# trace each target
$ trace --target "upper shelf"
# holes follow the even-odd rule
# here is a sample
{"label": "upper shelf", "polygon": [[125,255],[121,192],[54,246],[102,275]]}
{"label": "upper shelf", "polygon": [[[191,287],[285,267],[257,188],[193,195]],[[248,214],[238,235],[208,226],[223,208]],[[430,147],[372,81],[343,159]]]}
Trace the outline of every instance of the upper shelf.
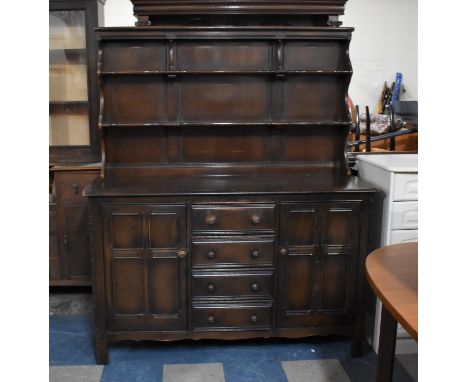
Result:
{"label": "upper shelf", "polygon": [[352,74],[353,70],[285,70],[281,71],[277,70],[216,70],[212,71],[206,70],[175,70],[169,71],[161,70],[155,71],[151,70],[135,71],[104,71],[98,72],[98,75],[104,76],[121,75],[206,75],[239,74],[247,75],[248,74],[256,75],[261,74],[284,75],[302,74],[313,75],[341,75]]}
{"label": "upper shelf", "polygon": [[124,128],[155,127],[219,127],[259,127],[263,126],[284,127],[289,126],[302,127],[338,126],[336,127],[342,126],[347,128],[353,123],[349,121],[266,121],[262,122],[250,121],[216,122],[208,121],[204,122],[196,121],[177,122],[173,121],[161,121],[163,122],[145,123],[101,123],[102,127],[109,128],[115,127]]}

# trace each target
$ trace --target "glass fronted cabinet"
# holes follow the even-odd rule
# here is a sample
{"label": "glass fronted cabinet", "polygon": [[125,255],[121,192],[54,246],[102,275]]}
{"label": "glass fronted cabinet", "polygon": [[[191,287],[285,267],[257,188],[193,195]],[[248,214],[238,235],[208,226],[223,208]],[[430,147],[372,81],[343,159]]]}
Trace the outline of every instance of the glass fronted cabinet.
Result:
{"label": "glass fronted cabinet", "polygon": [[49,5],[49,151],[51,163],[87,163],[99,160],[98,129],[97,125],[99,108],[98,107],[97,58],[98,50],[93,28],[103,24],[103,12],[104,0],[50,0]]}
{"label": "glass fronted cabinet", "polygon": [[99,90],[97,78],[97,66],[98,48],[94,28],[103,25],[104,0],[49,0],[49,213],[49,286],[76,286],[91,285],[90,255],[88,237],[88,220],[87,199],[81,195],[83,188],[99,175],[99,167],[100,153],[98,127],[99,99]]}

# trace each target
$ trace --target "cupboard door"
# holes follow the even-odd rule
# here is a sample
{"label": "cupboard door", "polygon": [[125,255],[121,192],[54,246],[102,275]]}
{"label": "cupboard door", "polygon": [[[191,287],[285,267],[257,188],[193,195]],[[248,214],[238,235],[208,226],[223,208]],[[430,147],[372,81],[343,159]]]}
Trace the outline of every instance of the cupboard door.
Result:
{"label": "cupboard door", "polygon": [[57,215],[56,204],[49,204],[49,280],[58,280],[61,278],[60,255],[58,238],[57,219]]}
{"label": "cupboard door", "polygon": [[65,272],[68,279],[89,279],[91,271],[88,234],[88,207],[83,205],[79,206],[71,206],[62,206],[62,219],[64,225],[63,244],[65,263]]}
{"label": "cupboard door", "polygon": [[186,311],[186,205],[159,205],[146,207],[146,253],[145,260],[147,292],[147,312],[160,320],[173,321],[172,329],[185,328]]}
{"label": "cupboard door", "polygon": [[321,291],[319,305],[320,310],[340,314],[346,315],[351,304],[353,277],[353,260],[355,260],[357,255],[359,234],[358,208],[359,204],[340,203],[336,202],[325,207],[323,211],[322,220],[321,250],[319,287]]}
{"label": "cupboard door", "polygon": [[109,328],[113,330],[139,329],[144,330],[170,330],[187,329],[186,288],[186,252],[186,205],[104,205],[105,222],[108,228],[105,232],[105,263],[107,288]]}
{"label": "cupboard door", "polygon": [[278,326],[283,327],[288,327],[302,325],[310,318],[310,313],[317,309],[316,305],[318,289],[316,281],[319,256],[320,223],[320,212],[317,204],[283,203],[280,210],[280,253],[279,268],[280,286],[278,312]]}
{"label": "cupboard door", "polygon": [[279,298],[278,320],[280,327],[339,325],[345,325],[347,321],[351,302],[353,279],[352,275],[353,261],[357,252],[357,241],[359,236],[358,217],[358,204],[337,202],[304,204],[286,203],[281,205],[280,240],[280,266],[279,273],[282,286]]}

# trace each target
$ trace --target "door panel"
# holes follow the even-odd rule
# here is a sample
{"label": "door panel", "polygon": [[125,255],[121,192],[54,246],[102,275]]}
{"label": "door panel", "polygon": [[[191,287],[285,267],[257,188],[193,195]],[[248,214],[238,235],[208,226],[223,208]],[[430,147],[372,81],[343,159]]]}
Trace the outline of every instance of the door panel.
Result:
{"label": "door panel", "polygon": [[148,208],[147,222],[148,248],[155,249],[175,249],[179,247],[185,247],[186,239],[185,205],[177,205],[169,206],[152,206]]}
{"label": "door panel", "polygon": [[318,268],[317,264],[319,252],[318,247],[320,236],[320,229],[319,225],[320,217],[317,203],[282,203],[280,210],[280,250],[279,275],[282,288],[279,293],[278,316],[278,326],[283,327],[297,326],[298,321],[304,326],[304,321],[310,317],[310,312],[314,310],[316,305],[316,280]]}
{"label": "door panel", "polygon": [[49,207],[49,280],[58,280],[61,278],[60,257],[59,245],[58,238],[57,217],[56,204],[50,204]]}
{"label": "door panel", "polygon": [[302,204],[283,204],[281,208],[281,240],[285,245],[294,246],[312,246],[318,244],[318,212],[316,206],[311,204],[306,205]]}
{"label": "door panel", "polygon": [[352,235],[353,226],[352,221],[353,218],[352,209],[338,209],[333,207],[326,210],[325,221],[325,234],[323,240],[323,244],[330,245],[349,245],[351,241]]}
{"label": "door panel", "polygon": [[126,212],[113,214],[111,223],[112,225],[111,229],[112,235],[112,247],[116,249],[131,249],[142,248],[143,244],[142,237],[142,217],[138,213]]}
{"label": "door panel", "polygon": [[288,312],[295,313],[306,312],[314,307],[313,291],[314,279],[313,281],[314,271],[314,256],[311,254],[290,254],[284,262],[284,308]]}
{"label": "door panel", "polygon": [[326,207],[323,212],[323,228],[321,266],[321,272],[320,287],[322,298],[320,304],[320,308],[324,310],[332,310],[345,312],[350,305],[350,301],[352,285],[352,264],[358,251],[357,243],[359,235],[358,210],[358,204],[335,203]]}
{"label": "door panel", "polygon": [[114,302],[114,306],[109,312],[109,329],[114,330],[132,329],[149,330],[181,330],[187,328],[186,285],[186,267],[187,259],[185,255],[179,255],[178,250],[186,250],[186,205],[114,205],[110,204],[103,207],[105,220],[110,232],[105,232],[105,262],[108,299]]}
{"label": "door panel", "polygon": [[357,243],[359,236],[358,220],[359,204],[346,202],[319,202],[303,204],[285,203],[281,204],[280,241],[280,267],[279,272],[283,290],[280,294],[278,308],[278,321],[280,327],[316,326],[334,324],[345,325],[348,319],[353,280],[352,267],[358,248]]}
{"label": "door panel", "polygon": [[348,256],[339,254],[328,254],[326,261],[322,263],[321,269],[322,273],[322,278],[321,280],[322,288],[320,307],[325,310],[334,310],[345,309],[347,305],[348,278],[349,267]]}
{"label": "door panel", "polygon": [[141,259],[137,257],[133,258],[113,258],[113,281],[114,313],[117,315],[133,315],[142,314],[144,310],[143,303],[143,276]]}
{"label": "door panel", "polygon": [[180,279],[179,261],[176,255],[165,257],[152,257],[148,262],[148,295],[149,313],[156,315],[169,315],[178,316],[180,308],[180,290],[181,284],[185,286],[185,279]]}

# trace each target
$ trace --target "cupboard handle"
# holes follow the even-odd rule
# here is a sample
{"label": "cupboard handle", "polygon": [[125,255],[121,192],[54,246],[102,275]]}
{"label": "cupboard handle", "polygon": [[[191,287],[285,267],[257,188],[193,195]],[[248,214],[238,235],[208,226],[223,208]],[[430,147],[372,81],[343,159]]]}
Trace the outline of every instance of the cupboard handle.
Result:
{"label": "cupboard handle", "polygon": [[207,256],[208,260],[209,258],[210,260],[215,258],[215,252],[213,250],[209,250],[211,251],[208,251]]}
{"label": "cupboard handle", "polygon": [[74,190],[74,194],[77,195],[78,195],[79,189],[79,184],[77,183],[73,183],[72,186]]}
{"label": "cupboard handle", "polygon": [[209,283],[207,286],[207,290],[210,292],[214,292],[215,290],[215,285],[213,283]]}
{"label": "cupboard handle", "polygon": [[252,224],[255,224],[256,225],[260,223],[260,216],[259,216],[255,214],[253,216],[252,214],[251,220]]}
{"label": "cupboard handle", "polygon": [[177,256],[182,259],[186,257],[187,255],[187,250],[185,249],[179,249],[177,253]]}
{"label": "cupboard handle", "polygon": [[207,320],[209,324],[213,324],[215,321],[215,319],[213,315],[209,315]]}
{"label": "cupboard handle", "polygon": [[251,257],[254,258],[258,258],[259,256],[259,250],[257,249],[253,249],[251,253]]}
{"label": "cupboard handle", "polygon": [[257,283],[253,283],[252,285],[251,283],[251,289],[253,292],[257,292],[259,289],[259,287]]}
{"label": "cupboard handle", "polygon": [[256,323],[257,321],[257,316],[258,315],[255,314],[251,315],[250,320],[252,323]]}
{"label": "cupboard handle", "polygon": [[215,216],[211,214],[207,215],[206,219],[206,223],[209,225],[213,225],[216,221],[216,216]]}
{"label": "cupboard handle", "polygon": [[280,249],[280,255],[283,256],[287,255],[287,251],[288,252],[286,248],[284,248],[284,247]]}

